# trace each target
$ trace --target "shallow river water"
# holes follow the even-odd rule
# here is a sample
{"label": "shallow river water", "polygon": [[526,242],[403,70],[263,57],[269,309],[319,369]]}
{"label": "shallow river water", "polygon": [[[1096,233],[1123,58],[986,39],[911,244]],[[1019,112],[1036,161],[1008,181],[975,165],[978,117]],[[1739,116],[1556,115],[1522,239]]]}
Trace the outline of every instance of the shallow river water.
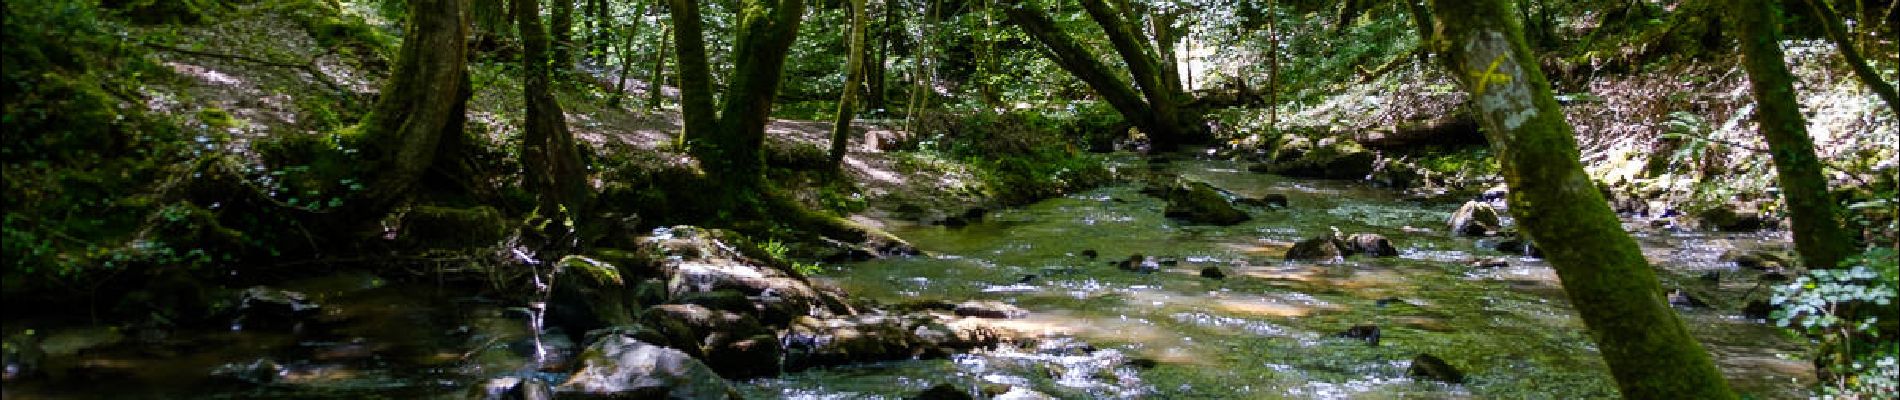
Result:
{"label": "shallow river water", "polygon": [[[959,229],[900,221],[877,221],[929,255],[829,266],[818,279],[877,302],[996,300],[1023,307],[1029,316],[1001,322],[1011,328],[1050,335],[1031,348],[1004,348],[938,359],[834,367],[736,383],[748,398],[899,399],[939,384],[1010,398],[1580,398],[1615,398],[1613,383],[1548,265],[1536,259],[1490,250],[1493,239],[1453,237],[1445,232],[1446,219],[1462,200],[1421,202],[1360,183],[1295,179],[1246,172],[1227,162],[1180,160],[1151,169],[1139,161],[1123,162],[1122,169],[1178,175],[1252,198],[1275,192],[1290,198],[1288,209],[1245,208],[1254,219],[1231,227],[1192,225],[1162,217],[1163,201],[1139,193],[1140,183],[1120,184],[990,213],[985,220]],[[463,398],[483,379],[534,370],[524,354],[534,347],[523,308],[419,283],[392,283],[364,274],[283,283],[324,306],[321,334],[296,335],[259,329],[161,333],[111,329],[70,329],[45,335],[51,379],[8,385],[1,392],[11,398]],[[1740,317],[1735,300],[1756,282],[1717,256],[1732,248],[1786,248],[1782,233],[1722,234],[1650,229],[1646,220],[1629,223],[1668,286],[1699,285],[1714,307],[1677,309],[1738,389],[1753,398],[1804,398],[1814,372],[1801,358],[1806,346],[1765,324]],[[1294,241],[1333,232],[1378,233],[1391,239],[1402,255],[1390,258],[1352,257],[1336,263],[1286,262],[1281,257]],[[1433,354],[1465,373],[1465,384],[1412,379],[1406,372],[1416,355]],[[1170,261],[1153,273],[1126,272],[1110,264],[1138,253]],[[1356,325],[1377,325],[1379,343],[1334,336]],[[1477,258],[1506,260],[1508,268],[1476,268],[1467,264]],[[1226,279],[1204,278],[1200,270],[1219,267]],[[1717,284],[1695,277],[1717,271]]]}
{"label": "shallow river water", "polygon": [[[1063,398],[1614,398],[1614,385],[1547,263],[1490,249],[1490,240],[1447,235],[1445,222],[1460,203],[1404,201],[1397,192],[1350,182],[1293,179],[1241,171],[1228,162],[1176,161],[1156,169],[1251,197],[1277,192],[1291,198],[1287,210],[1247,209],[1254,219],[1234,226],[1189,225],[1161,216],[1166,202],[1138,193],[1139,185],[1113,186],[991,213],[984,222],[958,228],[889,221],[887,228],[931,254],[923,257],[882,260],[832,267],[825,276],[851,293],[893,303],[920,299],[1005,301],[1032,311],[1014,325],[1084,341],[1091,349],[1011,349],[944,360],[906,362],[808,372],[748,383],[747,390],[756,397],[839,398],[898,398],[943,382],[977,392],[1004,383]],[[1758,398],[1801,398],[1812,371],[1800,358],[1804,346],[1730,308],[1679,308],[1682,317],[1717,359],[1737,389]],[[1637,234],[1646,252],[1671,283],[1714,270],[1728,275],[1736,266],[1716,261],[1730,247],[1781,247],[1777,234],[1715,234],[1643,229]],[[1373,232],[1390,238],[1402,253],[1396,258],[1349,257],[1341,263],[1287,262],[1281,256],[1293,242],[1336,230],[1346,233]],[[1438,356],[1467,374],[1465,385],[1412,380],[1405,371],[1420,352]],[[1120,270],[1109,263],[1136,254],[1177,261],[1152,275]],[[1378,346],[1334,335],[1362,323],[1381,327]],[[1483,270],[1466,265],[1476,257],[1508,260],[1510,267]],[[1719,283],[1725,293],[1745,292],[1754,281],[1731,277]],[[1202,278],[1199,271],[1211,265],[1223,269],[1227,279]]]}

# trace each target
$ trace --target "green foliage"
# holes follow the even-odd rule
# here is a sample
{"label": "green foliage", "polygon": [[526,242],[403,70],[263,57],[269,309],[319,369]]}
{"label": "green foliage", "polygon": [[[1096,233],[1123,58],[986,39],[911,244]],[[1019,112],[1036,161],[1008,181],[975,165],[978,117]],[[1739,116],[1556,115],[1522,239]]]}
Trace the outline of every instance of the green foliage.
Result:
{"label": "green foliage", "polygon": [[1822,338],[1822,365],[1834,379],[1822,382],[1821,393],[1854,397],[1890,398],[1900,390],[1893,374],[1900,369],[1896,362],[1896,349],[1900,344],[1895,337],[1882,337],[1881,321],[1882,315],[1889,318],[1900,283],[1900,259],[1892,248],[1873,247],[1843,263],[1843,268],[1810,270],[1787,284],[1777,287],[1770,303],[1778,307],[1771,317],[1777,325]]}
{"label": "green foliage", "polygon": [[104,0],[99,3],[101,7],[118,11],[131,21],[143,24],[158,24],[162,23],[189,24],[201,23],[212,17],[211,14],[224,5],[215,0]]}
{"label": "green foliage", "polygon": [[1075,141],[1079,137],[1070,133],[1088,118],[1101,118],[1062,111],[1043,113],[1018,110],[1004,113],[980,111],[961,116],[944,116],[931,122],[923,140],[918,143],[920,150],[939,152],[953,159],[962,159],[974,167],[978,178],[988,190],[990,195],[1005,204],[1020,204],[1098,185],[1111,178],[1100,158],[1084,153]]}
{"label": "green foliage", "polygon": [[758,247],[773,259],[788,263],[792,266],[795,271],[802,275],[809,276],[816,275],[823,272],[823,267],[815,263],[811,263],[795,260],[789,257],[790,249],[786,244],[776,239],[770,239]]}

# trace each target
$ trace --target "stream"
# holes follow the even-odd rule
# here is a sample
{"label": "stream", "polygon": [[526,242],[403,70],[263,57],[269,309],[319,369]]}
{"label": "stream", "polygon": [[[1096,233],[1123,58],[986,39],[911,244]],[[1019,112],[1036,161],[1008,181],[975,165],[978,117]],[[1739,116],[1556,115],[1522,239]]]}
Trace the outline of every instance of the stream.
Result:
{"label": "stream", "polygon": [[[1549,266],[1538,259],[1490,250],[1493,239],[1451,237],[1444,222],[1463,201],[1424,203],[1402,199],[1397,191],[1352,182],[1297,179],[1245,172],[1231,162],[1182,160],[1162,165],[1155,171],[1206,182],[1248,198],[1277,192],[1289,196],[1290,208],[1278,210],[1251,209],[1253,220],[1232,226],[1186,225],[1162,216],[1165,201],[1138,193],[1139,183],[1107,187],[992,213],[982,222],[958,228],[886,220],[888,229],[932,255],[832,267],[823,276],[855,295],[895,303],[920,299],[1005,301],[1031,311],[1016,325],[1086,342],[1094,351],[1015,349],[957,356],[949,360],[903,362],[801,373],[747,383],[748,396],[762,398],[901,398],[942,382],[979,392],[999,384],[1026,387],[1058,398],[1615,398],[1614,384]],[[1762,398],[1805,398],[1812,373],[1801,345],[1761,322],[1745,320],[1735,309],[1678,308],[1692,331],[1713,354],[1737,390]],[[1713,271],[1732,275],[1736,265],[1716,259],[1730,248],[1785,248],[1784,233],[1723,234],[1637,229],[1645,254],[1669,276],[1694,276]],[[1294,242],[1334,230],[1379,233],[1391,239],[1402,255],[1392,258],[1350,257],[1338,264],[1282,261],[1281,256]],[[1414,380],[1405,372],[1419,352],[1439,356],[1468,375],[1464,385]],[[1120,270],[1110,264],[1136,253],[1175,262],[1150,275]],[[1361,323],[1381,327],[1379,344],[1333,336]],[[1720,284],[1723,292],[1735,297],[1754,286],[1753,279],[1726,278]],[[1485,269],[1467,266],[1475,257],[1504,259],[1509,267]],[[1201,269],[1220,266],[1228,277],[1221,280],[1200,277]]]}
{"label": "stream", "polygon": [[[1446,219],[1463,201],[1419,201],[1361,183],[1298,179],[1246,172],[1230,162],[1178,160],[1150,170],[1201,181],[1249,198],[1277,192],[1290,198],[1288,209],[1245,208],[1254,219],[1232,226],[1189,225],[1163,217],[1164,201],[1139,193],[1141,183],[1124,183],[989,213],[983,221],[956,228],[897,220],[878,221],[929,255],[826,266],[818,280],[879,303],[996,300],[1027,309],[1029,315],[997,323],[1048,336],[1033,346],[997,348],[941,359],[889,362],[822,368],[735,383],[747,398],[900,399],[940,384],[1008,398],[1613,398],[1615,386],[1549,266],[1539,259],[1490,250],[1495,239],[1456,237],[1446,232]],[[302,333],[240,328],[167,333],[99,328],[52,332],[42,339],[51,378],[6,384],[5,398],[466,398],[486,378],[536,370],[525,308],[421,283],[391,283],[369,275],[344,275],[282,284],[307,295],[326,310]],[[1733,303],[1757,281],[1719,256],[1730,249],[1787,249],[1786,232],[1738,233],[1687,232],[1656,228],[1634,217],[1628,224],[1669,287],[1702,282],[1716,307],[1677,308],[1691,330],[1715,358],[1737,390],[1756,398],[1806,398],[1813,374],[1803,342],[1741,315]],[[1377,233],[1393,240],[1399,257],[1354,256],[1333,264],[1281,260],[1294,241],[1334,232]],[[1418,354],[1435,355],[1463,372],[1465,384],[1414,379],[1406,372]],[[1111,264],[1135,254],[1162,259],[1158,272],[1124,271]],[[1335,335],[1357,325],[1378,326],[1377,341]],[[1509,266],[1485,268],[1469,265],[1473,259],[1503,259]],[[1122,160],[1117,168],[1149,170],[1140,160]],[[1202,277],[1205,267],[1218,267],[1225,279]],[[555,371],[564,360],[551,360],[542,371]],[[572,352],[574,343],[546,344]],[[1716,272],[1714,284],[1696,277]]]}

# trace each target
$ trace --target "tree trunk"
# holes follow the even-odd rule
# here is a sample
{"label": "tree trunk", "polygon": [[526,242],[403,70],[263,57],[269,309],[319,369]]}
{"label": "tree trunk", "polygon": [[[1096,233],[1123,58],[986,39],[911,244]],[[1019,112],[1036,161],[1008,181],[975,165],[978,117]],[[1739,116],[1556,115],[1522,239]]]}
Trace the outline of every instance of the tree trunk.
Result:
{"label": "tree trunk", "polygon": [[[711,77],[705,53],[698,6],[695,0],[672,0],[676,30],[686,140],[688,148],[717,186],[713,189],[725,194],[722,201],[757,200],[762,199],[765,131],[789,49],[796,38],[804,9],[803,0],[747,0],[741,4],[734,54],[734,67],[717,116],[713,110]],[[713,209],[733,209],[738,203],[719,204]]]}
{"label": "tree trunk", "polygon": [[1433,0],[1438,39],[1434,45],[1449,71],[1472,97],[1510,188],[1510,211],[1556,269],[1571,305],[1577,309],[1608,365],[1624,397],[1635,399],[1735,399],[1722,375],[1667,304],[1652,268],[1583,170],[1573,128],[1566,121],[1505,0]]}
{"label": "tree trunk", "polygon": [[856,98],[865,75],[863,59],[865,54],[865,38],[868,13],[865,8],[867,0],[849,0],[852,14],[847,61],[845,66],[846,78],[839,103],[832,133],[829,157],[831,166],[834,170],[841,169],[843,159],[846,154],[850,137],[850,127],[856,111]]}
{"label": "tree trunk", "polygon": [[1193,119],[1179,102],[1181,94],[1169,92],[1158,77],[1158,67],[1153,56],[1122,20],[1100,0],[1084,0],[1083,4],[1091,16],[1105,30],[1135,80],[1133,87],[1103,64],[1074,38],[1057,27],[1054,21],[1038,9],[1015,0],[1007,6],[1006,13],[1010,19],[1046,48],[1045,54],[1053,59],[1059,66],[1085,83],[1121,114],[1125,120],[1147,134],[1157,150],[1172,150],[1182,143],[1199,138],[1202,129],[1188,121]]}
{"label": "tree trunk", "polygon": [[[609,41],[612,36],[611,31],[612,25],[609,10],[609,6],[606,0],[587,0],[588,7],[591,23],[588,32],[589,57],[599,57],[600,62],[605,63],[608,56]],[[638,25],[630,23],[629,27]]]}
{"label": "tree trunk", "polygon": [[654,55],[654,62],[647,83],[648,93],[646,108],[650,110],[658,110],[662,105],[665,66],[668,56],[673,30],[671,26],[664,27],[660,36],[660,42]]}
{"label": "tree trunk", "polygon": [[1186,93],[1182,80],[1179,55],[1176,46],[1181,37],[1178,26],[1179,10],[1154,15],[1151,21],[1152,29],[1161,68],[1161,77],[1163,86],[1169,91],[1178,95]]}
{"label": "tree trunk", "polygon": [[[625,84],[630,73],[634,62],[633,44],[640,25],[636,22],[630,22],[622,33],[625,37],[619,52],[621,63],[619,72],[616,76],[616,83],[614,91],[608,102],[608,107],[618,107],[623,99],[627,96]],[[634,5],[633,16],[645,16],[645,2]],[[603,20],[602,25],[604,30],[612,27]]]}
{"label": "tree trunk", "polygon": [[749,0],[744,6],[734,52],[734,70],[722,99],[717,133],[708,140],[691,144],[701,163],[725,185],[728,193],[755,192],[762,187],[764,162],[763,147],[765,130],[783,73],[783,67],[790,48],[796,37],[804,9],[803,0]]}
{"label": "tree trunk", "polygon": [[1272,140],[1278,137],[1277,95],[1278,91],[1279,60],[1281,52],[1279,48],[1280,38],[1277,28],[1277,14],[1273,11],[1277,1],[1269,0],[1265,9],[1269,14],[1266,29],[1269,36],[1269,62],[1266,86],[1266,105],[1268,112],[1268,140]]}
{"label": "tree trunk", "polygon": [[416,183],[438,160],[457,156],[454,149],[461,138],[467,100],[471,93],[466,69],[468,26],[465,0],[409,0],[409,20],[404,29],[404,42],[398,53],[395,67],[378,98],[377,104],[361,125],[362,145],[371,162],[374,179],[364,194],[363,210],[374,212],[385,211],[407,197]]}
{"label": "tree trunk", "polygon": [[517,24],[523,47],[522,63],[525,76],[524,94],[526,107],[524,121],[522,159],[525,188],[539,197],[539,215],[553,217],[570,217],[580,212],[587,196],[586,172],[580,161],[574,138],[566,125],[563,111],[552,93],[548,35],[539,18],[539,0],[512,0],[517,14]]}
{"label": "tree trunk", "polygon": [[1742,66],[1748,75],[1756,102],[1755,119],[1767,144],[1776,168],[1778,181],[1789,211],[1796,248],[1807,268],[1834,268],[1852,252],[1853,243],[1837,218],[1823,173],[1792,85],[1794,78],[1787,69],[1779,43],[1780,35],[1772,3],[1760,0],[1729,0],[1727,5],[1742,49]]}
{"label": "tree trunk", "polygon": [[678,79],[677,86],[680,96],[683,124],[682,140],[688,143],[700,140],[702,136],[713,134],[717,123],[713,89],[702,29],[702,22],[697,0],[669,0],[671,5]]}
{"label": "tree trunk", "polygon": [[885,66],[890,48],[891,27],[895,24],[895,9],[890,0],[886,0],[881,3],[883,17],[883,21],[879,29],[877,51],[867,72],[866,78],[868,82],[865,99],[865,108],[871,110],[878,110],[886,108],[886,88],[887,76]]}
{"label": "tree trunk", "polygon": [[1897,93],[1893,84],[1886,81],[1875,71],[1860,53],[1859,48],[1853,45],[1841,18],[1827,0],[1805,0],[1816,19],[1822,22],[1826,35],[1835,45],[1858,79],[1886,103],[1896,116],[1900,116],[1900,93]]}
{"label": "tree trunk", "polygon": [[552,0],[550,4],[551,8],[551,14],[548,29],[552,38],[552,50],[553,70],[556,74],[563,75],[569,72],[574,61],[572,52],[574,48],[573,33],[574,11],[573,0]]}

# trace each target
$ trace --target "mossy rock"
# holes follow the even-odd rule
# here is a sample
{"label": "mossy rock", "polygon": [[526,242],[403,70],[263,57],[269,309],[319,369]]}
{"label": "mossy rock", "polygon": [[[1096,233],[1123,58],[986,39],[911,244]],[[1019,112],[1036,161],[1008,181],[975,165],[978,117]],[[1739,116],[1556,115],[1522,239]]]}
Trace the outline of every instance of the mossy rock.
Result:
{"label": "mossy rock", "polygon": [[[1249,169],[1258,172],[1265,172],[1294,177],[1333,179],[1364,179],[1373,172],[1377,156],[1354,141],[1332,138],[1326,138],[1309,145],[1301,138],[1296,137],[1285,142],[1274,154],[1272,165],[1263,169]],[[1303,147],[1311,149],[1302,151]]]}
{"label": "mossy rock", "polygon": [[492,245],[503,239],[507,231],[508,223],[497,209],[489,206],[479,206],[464,208],[425,205],[412,208],[403,217],[400,237],[403,242],[418,246],[432,248],[472,248]]}
{"label": "mossy rock", "polygon": [[1252,219],[1249,215],[1235,208],[1226,197],[1211,185],[1201,182],[1190,182],[1172,190],[1167,197],[1168,204],[1164,212],[1165,216],[1184,220],[1192,223],[1222,225],[1233,225]]}

